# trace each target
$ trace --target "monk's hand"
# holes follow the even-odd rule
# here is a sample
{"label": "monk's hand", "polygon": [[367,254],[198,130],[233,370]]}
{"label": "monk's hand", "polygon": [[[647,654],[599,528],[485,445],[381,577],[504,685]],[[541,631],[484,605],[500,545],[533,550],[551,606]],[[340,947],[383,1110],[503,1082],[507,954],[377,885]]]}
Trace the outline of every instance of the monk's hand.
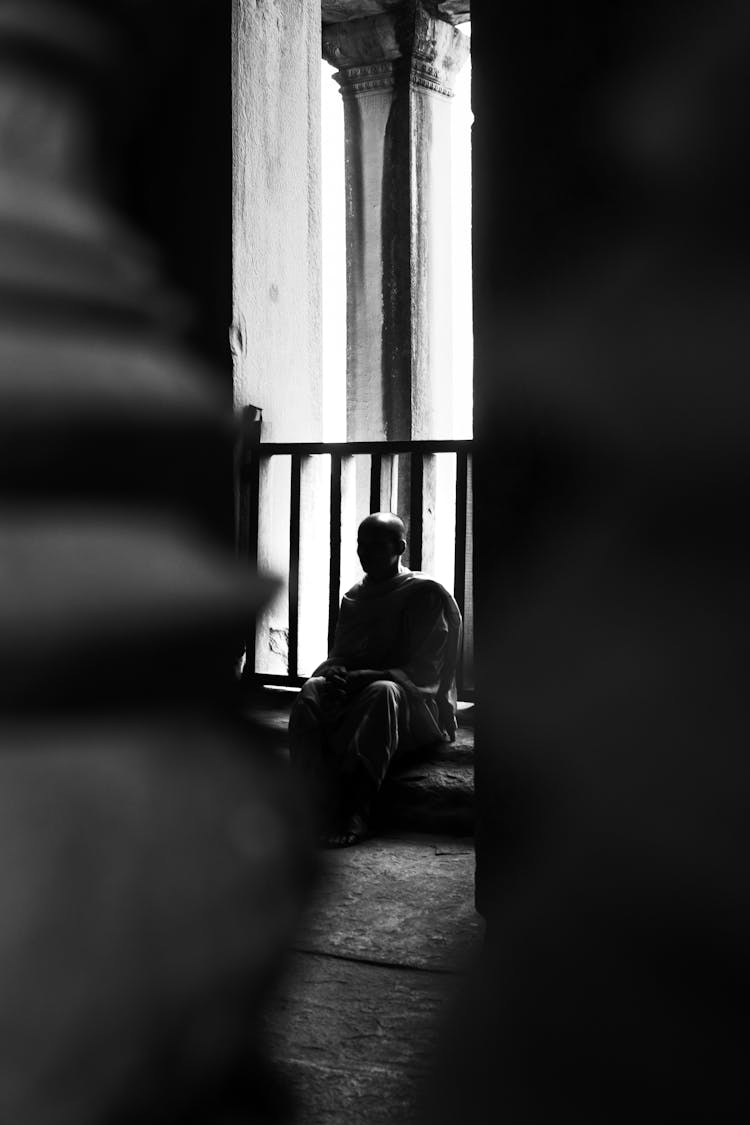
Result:
{"label": "monk's hand", "polygon": [[343,666],[332,666],[323,673],[326,683],[325,691],[330,700],[338,702],[344,699],[346,695],[347,675],[347,669]]}

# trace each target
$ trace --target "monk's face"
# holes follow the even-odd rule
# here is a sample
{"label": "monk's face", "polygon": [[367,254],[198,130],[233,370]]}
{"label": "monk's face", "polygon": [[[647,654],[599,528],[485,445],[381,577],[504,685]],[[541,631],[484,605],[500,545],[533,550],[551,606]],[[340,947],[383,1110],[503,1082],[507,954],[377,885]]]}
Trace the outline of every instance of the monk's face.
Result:
{"label": "monk's face", "polygon": [[370,579],[377,581],[391,577],[398,572],[400,558],[406,546],[405,541],[396,537],[390,529],[373,525],[365,525],[359,528],[357,553],[363,569]]}

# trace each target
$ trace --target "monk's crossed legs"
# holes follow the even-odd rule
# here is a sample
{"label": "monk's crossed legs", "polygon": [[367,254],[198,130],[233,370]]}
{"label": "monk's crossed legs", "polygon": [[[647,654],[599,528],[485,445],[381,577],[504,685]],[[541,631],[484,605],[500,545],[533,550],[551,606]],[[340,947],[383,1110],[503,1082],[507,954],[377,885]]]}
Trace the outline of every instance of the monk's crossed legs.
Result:
{"label": "monk's crossed legs", "polygon": [[294,704],[290,718],[290,747],[293,762],[309,775],[316,786],[324,809],[338,821],[338,827],[330,836],[330,842],[341,845],[355,842],[365,834],[369,806],[384,778],[394,756],[408,741],[408,699],[403,688],[392,680],[378,680],[339,703],[333,703],[324,677],[315,677],[306,682]]}

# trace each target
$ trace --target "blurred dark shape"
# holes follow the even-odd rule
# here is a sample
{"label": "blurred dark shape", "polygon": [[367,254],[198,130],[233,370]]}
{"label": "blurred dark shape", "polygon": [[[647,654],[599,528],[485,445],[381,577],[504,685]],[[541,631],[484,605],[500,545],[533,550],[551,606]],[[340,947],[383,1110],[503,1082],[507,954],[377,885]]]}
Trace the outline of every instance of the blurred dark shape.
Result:
{"label": "blurred dark shape", "polygon": [[225,1121],[231,1111],[243,1122],[286,1120],[286,1099],[263,1057],[257,1015],[274,977],[306,883],[299,838],[289,829],[303,809],[267,755],[238,753],[237,732],[204,715],[147,717],[130,711],[93,718],[2,723],[0,765],[3,911],[1,916],[3,1057],[0,1113],[4,1119],[40,1122]]}
{"label": "blurred dark shape", "polygon": [[305,803],[268,748],[234,713],[233,658],[245,622],[268,593],[268,583],[241,570],[233,557],[231,372],[227,336],[230,319],[230,3],[102,3],[0,0],[0,782],[3,878],[0,941],[4,1054],[0,1079],[0,1119],[43,1125],[132,1122],[279,1122],[291,1109],[262,1052],[260,1010],[310,883],[311,832]]}
{"label": "blurred dark shape", "polygon": [[746,952],[750,935],[746,653],[749,558],[743,516],[750,500],[748,198],[749,83],[750,8],[738,3],[475,5],[472,13],[474,133],[475,337],[478,452],[476,466],[479,716],[477,731],[477,901],[488,922],[485,954],[449,1023],[422,1116],[425,1122],[531,1122],[733,1121],[747,1118]]}

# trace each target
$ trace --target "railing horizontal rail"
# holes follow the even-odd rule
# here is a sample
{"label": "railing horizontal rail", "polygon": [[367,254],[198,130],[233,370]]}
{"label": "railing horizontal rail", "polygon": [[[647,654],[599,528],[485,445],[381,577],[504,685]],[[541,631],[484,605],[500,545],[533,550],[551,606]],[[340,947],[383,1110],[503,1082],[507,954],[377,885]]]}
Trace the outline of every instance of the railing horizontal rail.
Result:
{"label": "railing horizontal rail", "polygon": [[473,439],[443,440],[391,441],[323,442],[261,442],[256,446],[246,450],[243,456],[242,468],[247,470],[255,456],[293,455],[338,454],[342,456],[361,454],[384,454],[439,453],[444,452],[453,453],[465,450],[470,452],[473,446]]}

